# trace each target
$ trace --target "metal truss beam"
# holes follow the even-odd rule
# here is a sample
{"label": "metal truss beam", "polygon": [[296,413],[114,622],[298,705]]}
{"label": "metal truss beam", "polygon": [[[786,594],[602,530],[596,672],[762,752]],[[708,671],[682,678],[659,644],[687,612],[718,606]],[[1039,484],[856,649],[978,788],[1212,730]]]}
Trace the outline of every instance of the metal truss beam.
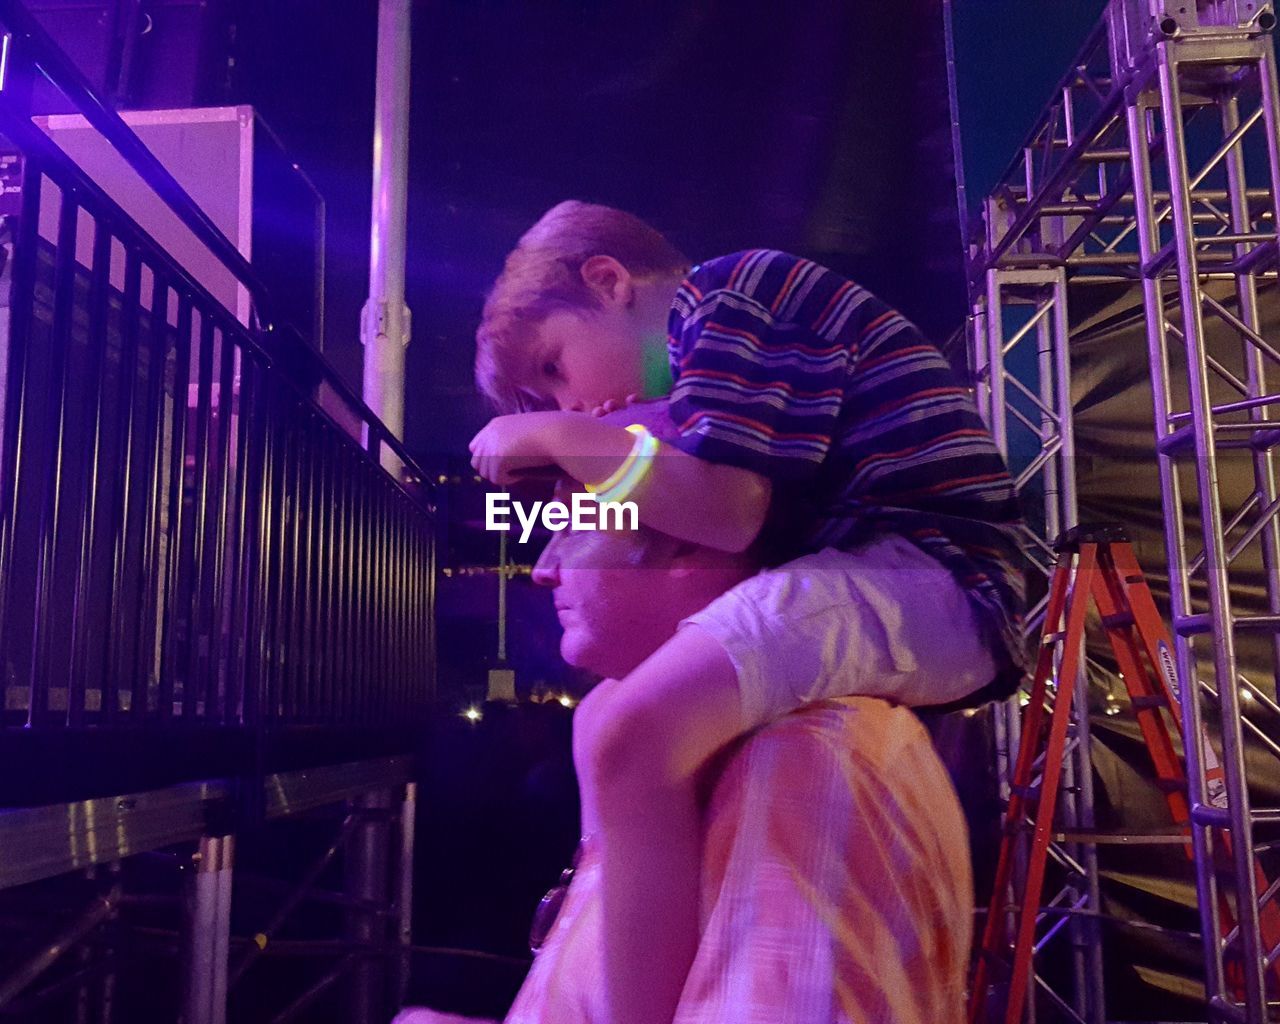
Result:
{"label": "metal truss beam", "polygon": [[[1280,993],[1267,990],[1267,974],[1280,952],[1278,889],[1256,873],[1256,828],[1280,818],[1280,810],[1251,808],[1245,753],[1246,733],[1266,756],[1280,755],[1280,746],[1248,710],[1277,711],[1277,673],[1280,667],[1280,507],[1273,453],[1280,440],[1280,391],[1275,382],[1280,345],[1264,335],[1258,289],[1276,280],[1280,202],[1280,112],[1271,4],[1254,0],[1112,0],[1002,180],[985,201],[982,233],[970,244],[971,354],[980,405],[1023,490],[1039,479],[1044,516],[1027,545],[1029,559],[1043,570],[1050,531],[1075,524],[1066,287],[1095,280],[1132,280],[1142,288],[1156,421],[1151,458],[1159,464],[1177,679],[1181,685],[1184,735],[1204,738],[1186,746],[1208,1014],[1214,1020],[1263,1024],[1280,1018]],[[1065,833],[1091,813],[1087,704],[1078,681],[1071,762],[1078,801],[1064,804]],[[1049,1003],[1073,1017],[1102,1022],[1101,975],[1082,968],[1075,953],[1069,994],[1047,993]],[[1232,562],[1247,550],[1259,550],[1265,578],[1264,612],[1245,615],[1233,590]],[[1098,913],[1095,846],[1087,842],[1062,852],[1083,907]],[[1272,671],[1264,678],[1244,679],[1237,650],[1245,632],[1267,632]],[[997,715],[999,768],[1005,789],[1018,730],[1016,708]],[[1227,505],[1222,482],[1229,466],[1234,480],[1252,479],[1247,500]],[[1015,349],[1031,336],[1039,340],[1038,360],[1016,360]],[[1238,343],[1210,344],[1207,322]],[[1073,896],[1068,890],[1048,902],[1054,907]]]}

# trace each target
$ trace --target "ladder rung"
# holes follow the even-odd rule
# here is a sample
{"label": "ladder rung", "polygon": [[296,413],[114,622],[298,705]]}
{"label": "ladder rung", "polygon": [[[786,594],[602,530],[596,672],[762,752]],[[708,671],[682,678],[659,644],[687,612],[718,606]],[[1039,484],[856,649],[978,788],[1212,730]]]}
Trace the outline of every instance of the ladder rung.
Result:
{"label": "ladder rung", "polygon": [[1035,799],[1039,797],[1041,790],[1041,785],[1037,784],[1010,784],[1010,792],[1027,799]]}
{"label": "ladder rung", "polygon": [[1168,706],[1167,700],[1163,694],[1154,694],[1150,695],[1142,695],[1131,697],[1131,704],[1135,710],[1144,710],[1164,708]]}
{"label": "ladder rung", "polygon": [[1107,629],[1128,627],[1135,623],[1135,619],[1133,615],[1127,612],[1119,612],[1112,615],[1099,617],[1102,624]]}
{"label": "ladder rung", "polygon": [[1075,843],[1099,845],[1179,845],[1187,843],[1190,836],[1185,829],[1177,832],[1163,831],[1141,832],[1112,832],[1097,830],[1077,830],[1054,833],[1054,841],[1058,843]]}
{"label": "ladder rung", "polygon": [[1187,790],[1185,781],[1176,779],[1170,779],[1157,777],[1154,781],[1158,789],[1167,794],[1174,793],[1183,793]]}

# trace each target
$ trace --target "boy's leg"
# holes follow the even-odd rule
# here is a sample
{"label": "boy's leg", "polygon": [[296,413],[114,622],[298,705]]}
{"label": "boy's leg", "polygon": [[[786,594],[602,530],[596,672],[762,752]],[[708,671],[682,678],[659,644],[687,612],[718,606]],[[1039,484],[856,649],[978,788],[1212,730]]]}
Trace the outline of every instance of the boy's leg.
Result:
{"label": "boy's leg", "polygon": [[699,626],[687,626],[624,679],[605,681],[580,704],[575,721],[574,753],[582,791],[584,831],[595,832],[602,859],[603,949],[610,1024],[669,1024],[697,949],[701,831],[695,788],[698,771],[715,752],[743,731],[734,666],[717,640]]}
{"label": "boy's leg", "polygon": [[854,695],[873,696],[914,707],[956,702],[991,682],[997,671],[996,657],[981,628],[970,600],[948,569],[904,538],[888,535],[852,552],[826,549],[749,577],[685,620],[681,631],[697,624],[714,637],[733,662],[744,733],[818,700]]}

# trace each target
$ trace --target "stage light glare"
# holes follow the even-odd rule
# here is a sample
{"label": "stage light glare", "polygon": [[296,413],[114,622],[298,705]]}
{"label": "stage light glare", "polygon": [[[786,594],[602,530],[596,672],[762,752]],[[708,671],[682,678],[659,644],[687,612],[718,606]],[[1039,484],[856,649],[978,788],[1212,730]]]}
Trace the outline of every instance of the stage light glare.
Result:
{"label": "stage light glare", "polygon": [[560,704],[566,708],[570,708],[574,706],[574,702],[570,696],[565,693],[558,698]]}
{"label": "stage light glare", "polygon": [[467,719],[473,722],[479,721],[482,717],[481,711],[473,706],[467,709],[463,714]]}
{"label": "stage light glare", "polygon": [[1247,688],[1241,687],[1241,696],[1243,700],[1248,701],[1254,700],[1254,694]]}

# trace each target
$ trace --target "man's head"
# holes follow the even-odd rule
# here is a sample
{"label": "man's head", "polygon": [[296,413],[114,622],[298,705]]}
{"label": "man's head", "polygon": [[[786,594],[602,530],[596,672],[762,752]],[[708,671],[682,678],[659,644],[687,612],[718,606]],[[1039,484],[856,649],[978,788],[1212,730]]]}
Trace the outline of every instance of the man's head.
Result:
{"label": "man's head", "polygon": [[[641,525],[636,531],[564,531],[554,534],[534,568],[533,579],[537,584],[554,588],[554,600],[562,627],[561,654],[568,663],[605,676],[623,677],[673,635],[679,622],[760,568],[753,552],[732,554],[684,542]],[[640,422],[662,440],[676,435],[664,400],[631,407],[607,418],[621,424]],[[566,501],[573,482],[560,481],[557,496]]]}
{"label": "man's head", "polygon": [[670,302],[689,266],[688,260],[658,232],[624,210],[569,200],[551,209],[521,238],[488,296],[477,333],[476,383],[503,413],[532,408],[588,409],[609,399],[620,400],[633,393],[644,394],[651,366],[665,360],[666,318]]}

